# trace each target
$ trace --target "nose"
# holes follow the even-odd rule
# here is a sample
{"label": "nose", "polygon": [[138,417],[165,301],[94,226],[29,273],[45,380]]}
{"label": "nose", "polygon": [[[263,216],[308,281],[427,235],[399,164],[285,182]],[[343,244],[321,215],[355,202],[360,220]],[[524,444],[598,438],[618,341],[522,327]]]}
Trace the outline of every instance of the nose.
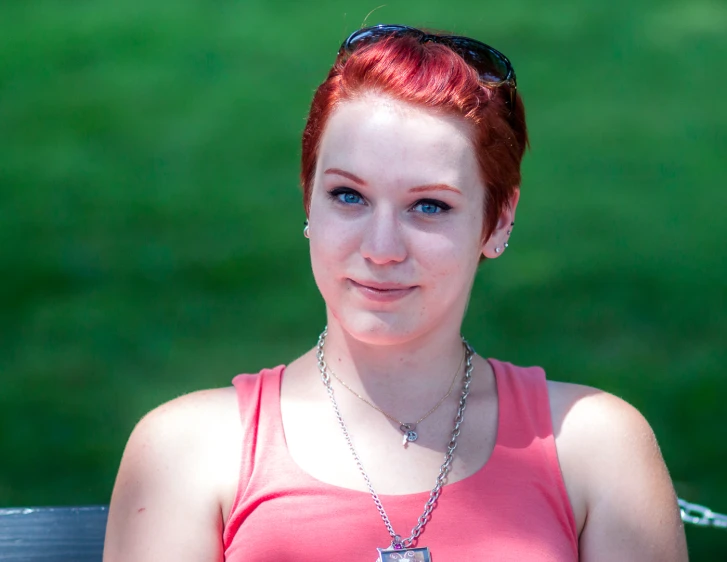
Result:
{"label": "nose", "polygon": [[394,209],[378,208],[370,217],[365,226],[361,242],[360,250],[364,258],[378,265],[403,262],[407,256],[407,248],[402,226]]}

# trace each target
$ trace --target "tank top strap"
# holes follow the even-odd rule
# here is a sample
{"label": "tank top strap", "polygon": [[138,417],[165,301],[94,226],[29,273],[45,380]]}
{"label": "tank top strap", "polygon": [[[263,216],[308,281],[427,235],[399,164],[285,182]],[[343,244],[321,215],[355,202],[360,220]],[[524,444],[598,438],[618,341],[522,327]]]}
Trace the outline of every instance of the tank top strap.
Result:
{"label": "tank top strap", "polygon": [[240,417],[242,441],[238,486],[228,518],[228,522],[223,534],[224,544],[228,543],[237,531],[242,520],[239,513],[240,509],[248,490],[248,486],[253,480],[257,472],[264,470],[265,463],[271,463],[274,467],[278,459],[272,457],[279,456],[285,452],[285,439],[280,421],[280,387],[284,364],[271,369],[266,369],[254,374],[241,374],[234,377],[232,383],[236,391],[238,408]]}
{"label": "tank top strap", "polygon": [[271,452],[280,450],[279,444],[284,444],[284,437],[280,423],[280,391],[282,374],[285,366],[281,365],[271,369],[264,369],[256,374],[244,374],[238,375],[233,379],[232,383],[236,390],[244,446],[240,478],[241,483],[248,482],[252,475],[252,471],[259,465],[259,461]]}
{"label": "tank top strap", "polygon": [[494,476],[519,482],[521,489],[537,489],[547,500],[551,512],[577,552],[577,528],[558,458],[552,420],[547,380],[544,370],[539,367],[519,367],[510,363],[489,359],[495,374],[498,392],[499,418],[498,436],[493,457],[498,461],[493,467]]}
{"label": "tank top strap", "polygon": [[547,383],[544,370],[539,367],[519,367],[507,362],[489,359],[494,371],[497,385],[499,410],[499,429],[497,441],[498,445],[520,448],[529,444],[535,439],[546,439],[553,436],[553,432]]}

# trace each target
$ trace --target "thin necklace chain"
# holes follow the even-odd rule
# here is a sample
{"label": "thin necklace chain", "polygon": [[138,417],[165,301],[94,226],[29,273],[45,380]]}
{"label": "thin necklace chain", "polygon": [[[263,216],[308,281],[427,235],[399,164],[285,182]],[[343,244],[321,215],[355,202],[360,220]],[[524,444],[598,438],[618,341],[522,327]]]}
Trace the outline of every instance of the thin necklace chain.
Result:
{"label": "thin necklace chain", "polygon": [[367,404],[401,427],[406,426],[410,428],[415,427],[436,411],[446,399],[450,396],[455,384],[457,377],[465,359],[466,353],[466,349],[458,366],[452,377],[451,383],[445,395],[425,414],[416,421],[407,423],[399,420],[374,404],[351,388],[350,386],[337,376],[335,372],[327,365],[328,372],[345,388],[360,400]]}
{"label": "thin necklace chain", "polygon": [[379,513],[392,539],[391,546],[398,549],[412,547],[422,532],[429,519],[439,497],[447,475],[450,471],[454,453],[461,430],[474,367],[472,360],[474,351],[464,338],[462,340],[465,347],[465,359],[466,367],[463,379],[463,388],[454,422],[454,427],[448,444],[444,462],[441,466],[433,488],[425,505],[424,510],[408,538],[403,539],[395,533],[394,529],[353,445],[351,437],[345,424],[335,398],[330,376],[325,359],[324,348],[327,331],[327,326],[320,335],[318,340],[317,349],[318,368],[330,399],[339,424],[350,451],[363,478]]}

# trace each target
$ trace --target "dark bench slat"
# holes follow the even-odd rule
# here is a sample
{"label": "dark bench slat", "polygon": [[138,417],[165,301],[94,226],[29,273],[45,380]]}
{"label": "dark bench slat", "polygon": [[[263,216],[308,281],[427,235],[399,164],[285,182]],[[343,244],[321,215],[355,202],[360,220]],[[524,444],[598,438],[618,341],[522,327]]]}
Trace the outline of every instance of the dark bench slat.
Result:
{"label": "dark bench slat", "polygon": [[92,506],[88,507],[0,509],[0,562],[101,562],[108,510],[107,506]]}

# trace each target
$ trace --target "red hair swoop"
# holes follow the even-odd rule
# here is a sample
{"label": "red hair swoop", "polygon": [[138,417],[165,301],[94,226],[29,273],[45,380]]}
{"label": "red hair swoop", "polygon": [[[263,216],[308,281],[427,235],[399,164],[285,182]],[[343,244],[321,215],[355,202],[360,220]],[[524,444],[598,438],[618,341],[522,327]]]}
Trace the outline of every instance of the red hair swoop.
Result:
{"label": "red hair swoop", "polygon": [[321,137],[329,117],[338,104],[369,93],[377,93],[432,110],[459,116],[471,124],[473,130],[472,141],[485,187],[484,236],[488,239],[497,224],[497,220],[521,182],[520,164],[528,142],[524,106],[517,92],[510,110],[510,90],[506,87],[488,87],[480,82],[476,71],[447,46],[430,42],[423,43],[411,37],[392,36],[377,42],[362,46],[350,54],[342,53],[332,67],[327,78],[318,88],[313,99],[302,141],[301,183],[303,188],[305,209],[308,213]]}

